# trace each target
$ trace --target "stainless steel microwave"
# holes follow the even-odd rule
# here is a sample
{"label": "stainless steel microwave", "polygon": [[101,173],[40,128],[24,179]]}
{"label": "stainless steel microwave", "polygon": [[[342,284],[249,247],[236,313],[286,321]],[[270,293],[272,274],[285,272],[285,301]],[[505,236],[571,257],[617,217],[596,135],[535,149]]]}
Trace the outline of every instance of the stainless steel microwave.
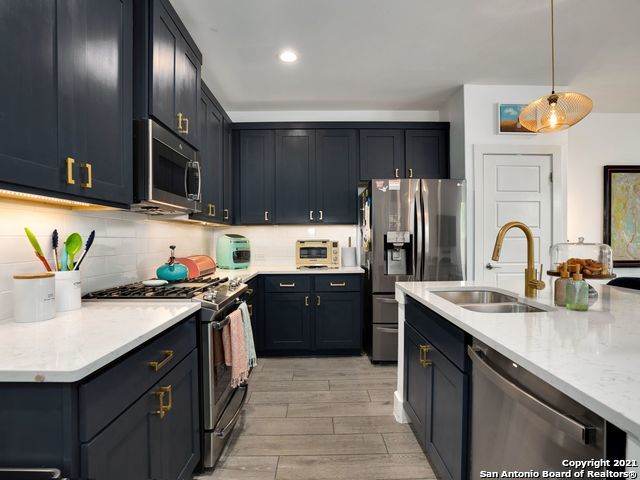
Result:
{"label": "stainless steel microwave", "polygon": [[135,120],[134,129],[134,203],[130,209],[153,214],[187,214],[201,211],[201,169],[197,151],[172,132],[151,119]]}

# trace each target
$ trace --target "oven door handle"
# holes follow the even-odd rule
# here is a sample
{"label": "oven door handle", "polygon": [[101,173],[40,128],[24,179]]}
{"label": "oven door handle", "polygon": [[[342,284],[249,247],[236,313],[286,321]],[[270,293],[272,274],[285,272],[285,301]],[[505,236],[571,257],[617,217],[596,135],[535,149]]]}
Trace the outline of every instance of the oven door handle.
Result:
{"label": "oven door handle", "polygon": [[225,326],[229,324],[230,318],[228,315],[223,319],[224,320],[211,322],[212,328],[215,330],[222,330]]}
{"label": "oven door handle", "polygon": [[[242,385],[237,388],[242,390],[242,398],[240,404],[238,408],[229,422],[222,428],[216,426],[213,431],[214,435],[220,438],[225,438],[228,433],[232,430],[237,421],[241,411],[246,402],[247,398],[248,389],[247,385]],[[235,394],[230,396],[225,407],[225,412],[228,407]]]}

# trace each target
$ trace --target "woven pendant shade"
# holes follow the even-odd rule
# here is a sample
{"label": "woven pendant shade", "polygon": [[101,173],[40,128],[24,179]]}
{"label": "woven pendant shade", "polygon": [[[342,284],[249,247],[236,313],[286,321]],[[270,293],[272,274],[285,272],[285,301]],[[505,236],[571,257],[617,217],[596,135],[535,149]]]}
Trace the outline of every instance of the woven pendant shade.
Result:
{"label": "woven pendant shade", "polygon": [[541,97],[526,106],[519,115],[519,123],[529,131],[537,133],[550,133],[565,130],[579,122],[591,112],[594,103],[590,98],[582,94],[574,92],[555,92],[555,65],[554,0],[550,0],[551,10],[551,70],[552,90],[550,95]]}
{"label": "woven pendant shade", "polygon": [[519,123],[528,130],[538,133],[550,133],[564,130],[576,124],[591,112],[593,104],[591,99],[583,94],[572,92],[561,92],[541,97],[531,103],[524,108],[520,114],[519,119]]}

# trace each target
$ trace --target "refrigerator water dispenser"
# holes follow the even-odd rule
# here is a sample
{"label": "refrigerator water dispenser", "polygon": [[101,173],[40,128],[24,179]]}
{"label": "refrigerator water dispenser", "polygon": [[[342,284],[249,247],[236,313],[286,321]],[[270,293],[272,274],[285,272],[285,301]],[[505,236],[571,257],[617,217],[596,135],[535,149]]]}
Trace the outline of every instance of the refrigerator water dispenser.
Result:
{"label": "refrigerator water dispenser", "polygon": [[407,231],[391,231],[386,233],[384,237],[385,241],[385,274],[390,275],[413,275],[411,266],[412,262],[411,254],[412,250],[411,245],[411,233]]}

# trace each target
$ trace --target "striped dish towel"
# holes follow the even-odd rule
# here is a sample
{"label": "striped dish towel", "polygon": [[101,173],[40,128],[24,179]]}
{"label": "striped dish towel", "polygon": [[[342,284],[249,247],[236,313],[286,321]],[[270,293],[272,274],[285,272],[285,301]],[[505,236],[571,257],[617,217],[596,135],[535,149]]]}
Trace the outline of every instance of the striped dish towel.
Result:
{"label": "striped dish towel", "polygon": [[254,339],[251,322],[251,318],[247,307],[246,302],[242,302],[239,307],[240,312],[241,311],[244,327],[244,331],[246,344],[246,348],[248,360],[248,368],[250,369],[257,366],[257,356],[255,348]]}

